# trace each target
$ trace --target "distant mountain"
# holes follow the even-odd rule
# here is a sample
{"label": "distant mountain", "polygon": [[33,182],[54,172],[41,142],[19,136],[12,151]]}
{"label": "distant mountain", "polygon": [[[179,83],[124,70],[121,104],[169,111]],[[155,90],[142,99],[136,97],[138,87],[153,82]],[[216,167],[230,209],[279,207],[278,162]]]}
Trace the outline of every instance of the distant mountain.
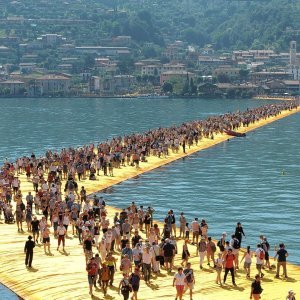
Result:
{"label": "distant mountain", "polygon": [[[9,17],[22,16],[26,19],[32,19],[31,24],[27,23],[23,27],[15,22],[6,23],[2,21],[0,25],[0,35],[16,34],[28,39],[34,38],[38,35],[44,33],[59,33],[80,44],[98,44],[101,39],[118,35],[131,35],[138,47],[148,42],[162,47],[166,43],[177,39],[200,46],[211,43],[215,49],[242,49],[251,48],[255,49],[270,48],[277,51],[286,50],[291,39],[300,42],[300,0],[294,0],[163,0],[69,0],[64,1],[58,0],[21,0],[19,1],[2,1],[0,13],[2,19]],[[72,25],[58,22],[46,23],[41,22],[36,25],[34,20],[42,18],[47,19],[59,19],[90,20],[90,23],[79,22]]]}

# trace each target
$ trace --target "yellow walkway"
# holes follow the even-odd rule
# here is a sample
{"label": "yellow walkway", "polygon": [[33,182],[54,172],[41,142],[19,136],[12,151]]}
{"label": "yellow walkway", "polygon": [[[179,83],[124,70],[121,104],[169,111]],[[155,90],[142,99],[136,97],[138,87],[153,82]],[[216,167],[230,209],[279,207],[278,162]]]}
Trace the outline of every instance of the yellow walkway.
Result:
{"label": "yellow walkway", "polygon": [[[25,268],[23,251],[28,232],[18,233],[16,225],[1,224],[0,237],[0,282],[4,284],[25,299],[36,299],[49,300],[58,299],[62,300],[66,299],[89,299],[87,278],[85,268],[85,260],[83,254],[82,247],[78,245],[78,241],[75,237],[66,240],[66,254],[56,251],[57,240],[51,238],[53,256],[44,255],[43,248],[39,246],[35,248],[33,263],[34,268],[30,270]],[[199,258],[195,254],[195,247],[190,245],[189,249],[192,256],[191,260],[196,276],[196,282],[194,300],[206,300],[210,299],[231,300],[249,299],[250,287],[251,280],[246,280],[244,271],[239,271],[236,280],[238,286],[234,288],[229,284],[222,288],[215,284],[215,273],[212,268],[199,269]],[[115,171],[115,177],[108,177],[100,176],[100,181],[86,181],[82,182],[89,193],[95,192],[181,158],[224,141],[231,137],[223,135],[217,135],[214,140],[203,140],[198,146],[187,150],[187,154],[172,154],[166,159],[162,158],[150,157],[147,163],[142,163],[140,170],[129,166]],[[262,299],[269,300],[284,300],[288,290],[292,289],[300,293],[300,266],[288,265],[288,271],[289,278],[285,280],[281,279],[274,279],[274,271],[267,272],[261,284],[264,289]],[[172,277],[163,270],[161,274],[148,288],[142,280],[138,299],[151,300],[163,298],[167,300],[175,298],[175,291],[172,285]],[[271,118],[242,129],[239,132],[247,132],[297,112],[297,110],[284,112],[276,118]],[[117,293],[116,287],[108,290],[108,295],[104,298],[101,290],[96,290],[92,299],[123,299]],[[32,189],[32,184],[26,181],[25,176],[21,176],[21,187],[24,198],[28,191]],[[174,263],[179,266],[182,250],[182,241],[178,241],[179,252]],[[113,217],[116,208],[108,207],[109,217]],[[120,272],[116,273],[115,287],[119,282],[121,276]],[[252,263],[252,275],[255,275],[255,265]],[[189,295],[185,295],[184,299],[189,299]],[[26,231],[26,224],[22,227]]]}

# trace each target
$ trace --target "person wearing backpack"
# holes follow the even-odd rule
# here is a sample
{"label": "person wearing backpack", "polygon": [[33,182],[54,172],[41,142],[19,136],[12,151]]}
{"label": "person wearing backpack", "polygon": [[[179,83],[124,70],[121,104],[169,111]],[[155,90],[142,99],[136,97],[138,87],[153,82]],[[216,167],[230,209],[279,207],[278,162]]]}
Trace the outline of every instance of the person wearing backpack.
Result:
{"label": "person wearing backpack", "polygon": [[129,281],[128,274],[124,273],[123,275],[123,279],[120,281],[118,294],[122,293],[121,294],[123,295],[123,299],[126,300],[130,299],[129,298],[129,294],[132,290],[132,289],[131,285]]}
{"label": "person wearing backpack", "polygon": [[231,236],[232,238],[230,241],[230,247],[232,248],[233,252],[233,253],[235,256],[235,270],[238,270],[239,268],[239,255],[240,243],[236,236],[234,234]]}
{"label": "person wearing backpack", "polygon": [[264,236],[260,236],[262,248],[265,252],[265,266],[270,270],[272,269],[270,264],[269,257],[270,244],[268,242],[266,237]]}
{"label": "person wearing backpack", "polygon": [[183,271],[184,274],[186,279],[186,291],[185,289],[184,294],[189,288],[190,300],[192,300],[192,296],[195,283],[195,279],[193,269],[191,267],[191,263],[188,262],[185,269]]}
{"label": "person wearing backpack", "polygon": [[223,232],[221,237],[219,241],[218,240],[217,245],[219,248],[220,252],[222,252],[223,253],[225,249],[226,239],[227,233],[225,232]]}
{"label": "person wearing backpack", "polygon": [[262,272],[262,268],[264,261],[265,256],[265,252],[262,248],[262,246],[261,244],[257,244],[257,248],[255,252],[256,260],[256,268],[258,272],[258,276],[259,274],[262,279],[264,276],[264,274]]}
{"label": "person wearing backpack", "polygon": [[210,260],[211,262],[211,259],[214,264],[214,268],[215,266],[215,257],[214,257],[216,250],[216,246],[214,242],[212,241],[211,237],[208,237],[208,241],[206,245],[207,256],[208,266],[210,266]]}
{"label": "person wearing backpack", "polygon": [[137,294],[139,289],[141,276],[139,271],[139,267],[135,267],[134,271],[135,272],[131,274],[129,278],[129,283],[131,284],[133,293],[131,299],[133,300],[137,300]]}

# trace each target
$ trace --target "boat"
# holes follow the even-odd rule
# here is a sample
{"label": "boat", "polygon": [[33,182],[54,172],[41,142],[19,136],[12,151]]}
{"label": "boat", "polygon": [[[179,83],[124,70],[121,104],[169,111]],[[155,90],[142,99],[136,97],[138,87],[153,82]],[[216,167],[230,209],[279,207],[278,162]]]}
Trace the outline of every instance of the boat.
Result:
{"label": "boat", "polygon": [[225,130],[222,131],[228,135],[238,137],[245,137],[246,135],[246,133],[242,133],[230,130],[223,129]]}

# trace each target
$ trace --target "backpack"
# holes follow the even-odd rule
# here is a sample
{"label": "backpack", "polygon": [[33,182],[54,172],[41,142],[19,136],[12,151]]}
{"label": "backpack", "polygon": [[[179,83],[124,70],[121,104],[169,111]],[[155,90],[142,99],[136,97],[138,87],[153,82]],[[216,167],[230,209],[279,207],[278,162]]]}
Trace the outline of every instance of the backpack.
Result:
{"label": "backpack", "polygon": [[260,260],[264,260],[265,256],[265,253],[263,249],[261,249],[259,254],[259,258]]}
{"label": "backpack", "polygon": [[215,243],[211,241],[210,244],[211,250],[213,253],[216,252],[216,248]]}
{"label": "backpack", "polygon": [[239,240],[235,238],[233,241],[233,248],[235,249],[239,249],[240,248],[239,245]]}
{"label": "backpack", "polygon": [[25,210],[25,204],[22,202],[21,201],[20,207],[22,211]]}
{"label": "backpack", "polygon": [[222,243],[222,239],[220,239],[217,243],[218,248],[219,246],[220,251],[224,251],[225,249],[223,244]]}

